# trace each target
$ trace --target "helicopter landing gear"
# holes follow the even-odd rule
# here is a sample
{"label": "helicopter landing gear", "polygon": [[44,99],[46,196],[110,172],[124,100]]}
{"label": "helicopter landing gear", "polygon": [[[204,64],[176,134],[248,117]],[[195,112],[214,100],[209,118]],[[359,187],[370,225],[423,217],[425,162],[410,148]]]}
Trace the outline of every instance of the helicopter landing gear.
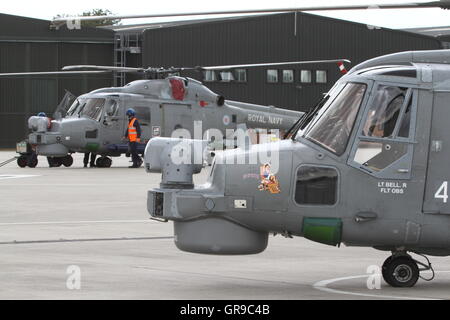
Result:
{"label": "helicopter landing gear", "polygon": [[29,154],[24,154],[20,155],[17,159],[17,164],[20,168],[31,167],[29,168],[34,168],[36,167],[38,163],[38,159],[36,155],[36,154],[31,153]]}
{"label": "helicopter landing gear", "polygon": [[22,155],[23,156],[18,157],[17,159],[17,163],[20,168],[24,168],[26,167],[28,162],[28,158],[27,157]]}
{"label": "helicopter landing gear", "polygon": [[47,157],[48,163],[50,168],[53,167],[59,167],[63,164],[62,161],[63,158],[55,157]]}
{"label": "helicopter landing gear", "polygon": [[[423,280],[430,281],[434,278],[434,271],[430,262],[427,257],[419,254],[421,256],[425,258],[427,262],[423,263],[414,259],[408,254],[402,254],[400,255],[393,255],[386,259],[382,267],[382,275],[384,279],[387,283],[393,287],[413,287],[417,282],[419,278],[422,278]],[[421,271],[427,271],[432,270],[432,277],[428,279],[421,277],[420,274]]]}
{"label": "helicopter landing gear", "polygon": [[30,168],[34,168],[36,167],[38,163],[38,159],[37,156],[36,156],[32,157],[32,158],[28,160],[27,164]]}
{"label": "helicopter landing gear", "polygon": [[72,166],[72,165],[74,161],[72,156],[70,155],[66,155],[65,157],[61,158],[61,162],[65,167],[69,167]]}
{"label": "helicopter landing gear", "polygon": [[110,158],[106,157],[99,157],[96,162],[96,166],[102,168],[107,168],[111,167],[112,163],[112,160]]}

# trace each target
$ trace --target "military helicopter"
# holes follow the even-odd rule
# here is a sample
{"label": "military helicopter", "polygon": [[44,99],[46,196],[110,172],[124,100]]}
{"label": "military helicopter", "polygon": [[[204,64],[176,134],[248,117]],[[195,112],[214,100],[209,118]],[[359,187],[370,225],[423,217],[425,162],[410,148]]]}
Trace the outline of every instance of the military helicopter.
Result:
{"label": "military helicopter", "polygon": [[99,167],[110,167],[112,163],[111,157],[117,157],[128,152],[128,145],[122,140],[128,121],[125,114],[127,109],[133,108],[142,128],[141,142],[137,151],[143,155],[147,141],[154,137],[165,136],[170,137],[175,130],[185,129],[190,136],[194,136],[194,123],[202,120],[202,133],[212,128],[220,130],[224,137],[240,126],[247,128],[288,130],[303,113],[279,108],[226,100],[223,96],[216,94],[195,79],[173,75],[186,70],[195,70],[200,71],[258,67],[272,65],[288,65],[326,63],[336,63],[340,65],[351,62],[345,59],[335,60],[303,61],[183,68],[132,68],[84,65],[64,67],[60,72],[2,73],[0,77],[32,75],[113,72],[141,73],[147,79],[134,81],[122,87],[98,89],[78,97],[67,93],[55,111],[53,121],[46,117],[33,116],[28,119],[28,126],[31,131],[26,142],[18,143],[17,151],[21,154],[16,163],[21,167],[34,167],[38,164],[37,157],[31,157],[30,145],[35,146],[35,154],[48,157],[50,166],[63,166],[70,167],[73,163],[72,152],[93,152],[100,156],[95,163]]}
{"label": "military helicopter", "polygon": [[[81,152],[88,151],[99,152],[102,156],[97,160],[99,166],[107,167],[111,166],[111,159],[107,156],[117,156],[126,151],[126,146],[117,142],[118,136],[113,136],[106,134],[103,138],[99,132],[104,133],[108,131],[112,132],[119,128],[123,129],[124,120],[119,119],[123,116],[123,109],[116,115],[108,115],[108,111],[104,115],[99,115],[100,120],[106,128],[97,123],[92,122],[85,134],[91,137],[79,137],[73,140],[71,136],[66,136],[65,140],[69,137],[72,141],[67,140],[54,142],[56,138],[62,139],[61,133],[57,132],[49,138],[50,147],[46,141],[45,145],[36,139],[42,135],[30,135],[30,141],[39,145],[38,150],[40,154],[56,157],[54,161],[58,164],[61,162],[69,166],[73,161],[68,153],[75,151]],[[435,8],[450,9],[450,0],[435,1],[420,3],[401,3],[370,5],[327,6],[267,9],[259,9],[200,12],[191,12],[127,15],[90,16],[86,17],[67,17],[54,19],[49,27],[57,29],[66,24],[69,29],[80,29],[82,21],[167,17],[188,16],[201,16],[227,14],[268,13],[310,11],[337,10],[349,10],[373,8],[382,9],[417,8]],[[300,115],[280,109],[270,109],[266,107],[230,102],[225,103],[220,98],[216,101],[207,102],[219,106],[223,103],[223,108],[215,108],[222,111],[215,114],[211,121],[206,121],[206,128],[217,127],[218,123],[223,131],[228,125],[231,113],[232,123],[244,123],[250,128],[255,127],[255,123],[243,119],[262,119],[257,128],[266,128],[262,124],[271,112],[286,117],[299,118]],[[230,68],[277,65],[283,65],[284,63],[244,65],[209,67],[183,68],[171,68],[167,69],[159,68],[130,68],[91,66],[78,66],[65,68],[66,72],[76,72],[72,70],[82,68],[89,68],[91,73],[106,71],[125,72],[134,72],[146,74],[169,74],[187,70],[213,70]],[[142,82],[135,82],[119,89],[109,89],[97,90],[81,98],[89,100],[90,95],[98,95],[103,94],[107,96],[134,94],[141,95],[148,91],[142,91],[142,86],[147,86]],[[186,78],[182,79],[173,78],[165,82],[166,90],[158,91],[152,98],[160,99],[154,105],[156,110],[166,103],[163,99],[167,99],[168,88],[175,83],[181,88],[181,82],[185,88],[190,85],[200,87],[200,83],[194,84],[195,80]],[[166,128],[162,129],[164,120],[155,124],[148,124],[152,127],[145,136],[146,140],[162,135],[168,136],[173,130]],[[202,100],[186,101],[191,107],[198,109],[197,103],[202,104]],[[187,117],[189,124],[194,120],[200,120],[185,114],[174,117]],[[89,144],[86,140],[96,135],[102,141],[96,141]],[[248,112],[256,112],[262,112],[263,117],[253,116],[248,117]],[[253,111],[243,111],[239,119],[237,112],[239,108],[249,108]],[[290,125],[287,118],[279,129],[287,129]],[[75,117],[85,112],[74,107]],[[184,128],[184,123],[175,124],[174,129]],[[199,92],[203,93],[210,90],[202,86]],[[197,95],[192,93],[185,98],[188,100]],[[215,99],[216,94],[209,92],[210,98]],[[167,117],[164,110],[161,114],[167,120],[172,117]],[[165,86],[154,83],[156,87]],[[182,107],[174,110],[181,112]],[[172,100],[179,100],[172,95]],[[236,114],[231,110],[227,108],[235,109]],[[143,151],[145,144],[139,149]],[[25,159],[19,158],[23,164]],[[166,96],[160,95],[164,91]],[[30,127],[37,127],[36,123]],[[194,115],[198,114],[192,109]],[[220,122],[222,118],[224,127]],[[133,89],[139,89],[135,93]],[[71,118],[72,112],[68,112]],[[46,127],[42,123],[41,128]],[[148,84],[149,88],[154,86]]]}
{"label": "military helicopter", "polygon": [[[382,275],[386,282],[393,287],[413,287],[420,278],[431,280],[434,276],[433,267],[425,255],[450,256],[450,211],[449,190],[450,128],[446,122],[449,117],[450,81],[450,50],[402,52],[378,57],[364,62],[354,67],[334,85],[319,104],[297,122],[282,141],[224,151],[216,155],[207,183],[200,186],[193,186],[192,175],[202,170],[201,164],[195,161],[178,163],[173,161],[174,152],[183,141],[185,150],[194,151],[200,141],[160,138],[151,140],[145,151],[145,167],[148,172],[162,172],[161,187],[149,190],[147,208],[152,218],[167,222],[174,221],[175,244],[180,250],[197,253],[225,255],[256,254],[266,249],[269,234],[280,234],[289,238],[297,236],[331,246],[364,246],[392,252],[382,266]],[[279,155],[269,162],[259,161],[267,152]],[[258,158],[257,162],[235,163],[238,157],[243,159]],[[431,278],[421,277],[420,272],[428,270],[433,271]],[[422,256],[419,260],[411,254]],[[276,161],[278,169],[273,169]]]}

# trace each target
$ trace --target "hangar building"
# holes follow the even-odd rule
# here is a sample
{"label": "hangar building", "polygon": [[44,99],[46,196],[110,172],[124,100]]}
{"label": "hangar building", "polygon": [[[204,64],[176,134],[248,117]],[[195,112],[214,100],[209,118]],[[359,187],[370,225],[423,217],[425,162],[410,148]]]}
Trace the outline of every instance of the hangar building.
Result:
{"label": "hangar building", "polygon": [[[68,30],[64,27],[59,30],[50,30],[48,21],[0,14],[0,72],[17,72],[58,70],[64,65],[87,64],[139,67],[144,66],[184,67],[218,65],[343,58],[351,60],[353,65],[373,57],[394,52],[409,50],[440,49],[443,45],[439,38],[403,31],[372,27],[367,25],[302,13],[277,14],[126,26],[116,26],[108,28],[84,28],[74,31]],[[228,99],[275,106],[304,111],[309,109],[332,85],[341,75],[336,64],[328,65],[317,64],[304,66],[268,67],[252,69],[243,68],[203,73],[192,72],[184,74],[202,81],[215,92],[223,95]],[[137,78],[131,75],[118,74],[114,76],[102,75],[29,77],[0,79],[0,147],[12,147],[27,134],[26,119],[39,111],[52,112],[66,89],[77,95],[97,88],[123,84]]]}
{"label": "hangar building", "polygon": [[[43,71],[58,71],[65,65],[82,64],[113,64],[113,39],[114,35],[113,31],[94,28],[84,28],[80,30],[72,31],[64,27],[59,30],[49,30],[50,21],[0,14],[0,73]],[[27,120],[29,116],[34,115],[41,111],[51,115],[64,95],[66,89],[76,95],[101,87],[112,86],[112,75],[103,75],[75,76],[34,76],[7,78],[0,78],[0,147],[14,147],[16,142],[21,140],[25,137],[27,130]]]}

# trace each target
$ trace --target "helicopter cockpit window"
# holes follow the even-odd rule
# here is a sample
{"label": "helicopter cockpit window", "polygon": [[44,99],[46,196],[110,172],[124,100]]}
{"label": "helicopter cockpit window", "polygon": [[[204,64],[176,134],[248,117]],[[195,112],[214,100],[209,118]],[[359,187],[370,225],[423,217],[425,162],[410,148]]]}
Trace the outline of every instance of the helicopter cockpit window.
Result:
{"label": "helicopter cockpit window", "polygon": [[404,114],[399,127],[398,136],[402,138],[409,138],[410,128],[411,123],[412,103],[412,98],[411,96],[408,103]]}
{"label": "helicopter cockpit window", "polygon": [[360,107],[362,103],[367,86],[366,84],[358,83],[347,83],[342,90],[322,115],[313,125],[311,129],[306,133],[305,137],[309,140],[321,146],[338,155],[342,155],[346,149],[350,135],[353,129],[354,123]]}
{"label": "helicopter cockpit window", "polygon": [[363,136],[384,138],[393,136],[395,127],[405,100],[405,97],[407,89],[394,86],[388,86],[381,85],[377,89],[369,109],[365,125],[363,128]]}
{"label": "helicopter cockpit window", "polygon": [[354,166],[356,164],[358,168],[377,176],[389,178],[408,178],[411,165],[410,157],[407,156],[412,152],[412,125],[414,117],[414,98],[413,89],[397,86],[379,85],[374,89],[375,93],[371,101],[369,101],[365,117],[362,121],[361,130],[357,139],[351,158]]}
{"label": "helicopter cockpit window", "polygon": [[68,110],[66,114],[67,117],[73,116],[76,111],[80,105],[80,102],[77,98],[72,104]]}
{"label": "helicopter cockpit window", "polygon": [[117,110],[118,106],[117,101],[113,100],[108,100],[106,104],[106,115],[108,116],[112,116],[116,115]]}
{"label": "helicopter cockpit window", "polygon": [[105,104],[105,99],[101,98],[93,98],[89,99],[84,100],[84,106],[82,106],[82,110],[80,112],[80,116],[85,116],[97,121],[99,121],[102,114],[102,111]]}

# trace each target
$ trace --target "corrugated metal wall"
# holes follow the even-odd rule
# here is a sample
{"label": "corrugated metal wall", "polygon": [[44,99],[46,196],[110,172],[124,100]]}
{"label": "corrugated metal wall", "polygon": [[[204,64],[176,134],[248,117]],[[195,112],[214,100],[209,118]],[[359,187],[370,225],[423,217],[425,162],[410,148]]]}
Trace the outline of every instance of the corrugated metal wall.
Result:
{"label": "corrugated metal wall", "polygon": [[[407,50],[430,49],[440,49],[440,43],[435,39],[399,31],[370,29],[365,25],[300,13],[296,16],[292,13],[244,18],[149,30],[144,33],[142,62],[146,66],[184,66],[211,65],[339,58],[351,59],[354,65],[364,60],[383,54]],[[0,72],[16,72],[58,70],[64,65],[79,64],[113,65],[113,33],[108,30],[85,28],[79,31],[59,30],[50,30],[48,21],[0,14]],[[112,76],[71,76],[0,79],[0,147],[11,147],[26,135],[26,121],[29,116],[39,111],[52,112],[66,89],[77,95],[98,88],[112,86]],[[270,84],[266,82],[266,68],[248,70],[246,83],[224,83],[218,82],[206,83],[212,90],[230,99],[284,107],[297,110],[306,110],[319,99],[340,76],[337,66],[312,65],[304,68],[296,67],[294,83],[282,83]],[[299,69],[324,69],[328,71],[328,84],[301,84],[299,80]],[[187,75],[202,80],[202,75],[193,73]]]}
{"label": "corrugated metal wall", "polygon": [[[143,61],[145,66],[185,66],[233,64],[345,58],[350,59],[354,65],[367,59],[389,53],[408,50],[439,49],[441,44],[435,39],[406,32],[371,28],[366,25],[301,13],[297,13],[297,20],[294,13],[290,13],[203,23],[184,26],[147,30],[144,35]],[[272,105],[298,110],[306,110],[320,98],[340,76],[337,65],[311,65],[307,67],[284,68],[295,69],[295,82],[287,84],[283,83],[270,84],[266,82],[266,68],[248,70],[247,75],[248,79],[247,83],[236,83],[207,82],[207,86],[214,91],[223,95],[228,99],[239,100],[254,103]],[[316,70],[321,69],[328,70],[328,84],[300,84],[300,69]],[[192,73],[188,75],[201,80],[203,75]]]}
{"label": "corrugated metal wall", "polygon": [[[93,31],[94,35],[87,29],[73,33],[67,30],[56,32],[49,31],[49,22],[45,21],[4,15],[0,15],[0,27],[6,27],[14,33],[3,32],[0,36],[0,72],[54,71],[59,70],[65,65],[82,64],[113,65],[113,33],[109,31]],[[112,86],[112,75],[78,76],[41,76],[14,78],[0,78],[0,148],[14,147],[16,142],[26,137],[27,130],[27,120],[29,116],[34,115],[41,111],[51,115],[64,95],[66,89],[77,95],[99,88]],[[28,33],[29,40],[26,39]]]}

